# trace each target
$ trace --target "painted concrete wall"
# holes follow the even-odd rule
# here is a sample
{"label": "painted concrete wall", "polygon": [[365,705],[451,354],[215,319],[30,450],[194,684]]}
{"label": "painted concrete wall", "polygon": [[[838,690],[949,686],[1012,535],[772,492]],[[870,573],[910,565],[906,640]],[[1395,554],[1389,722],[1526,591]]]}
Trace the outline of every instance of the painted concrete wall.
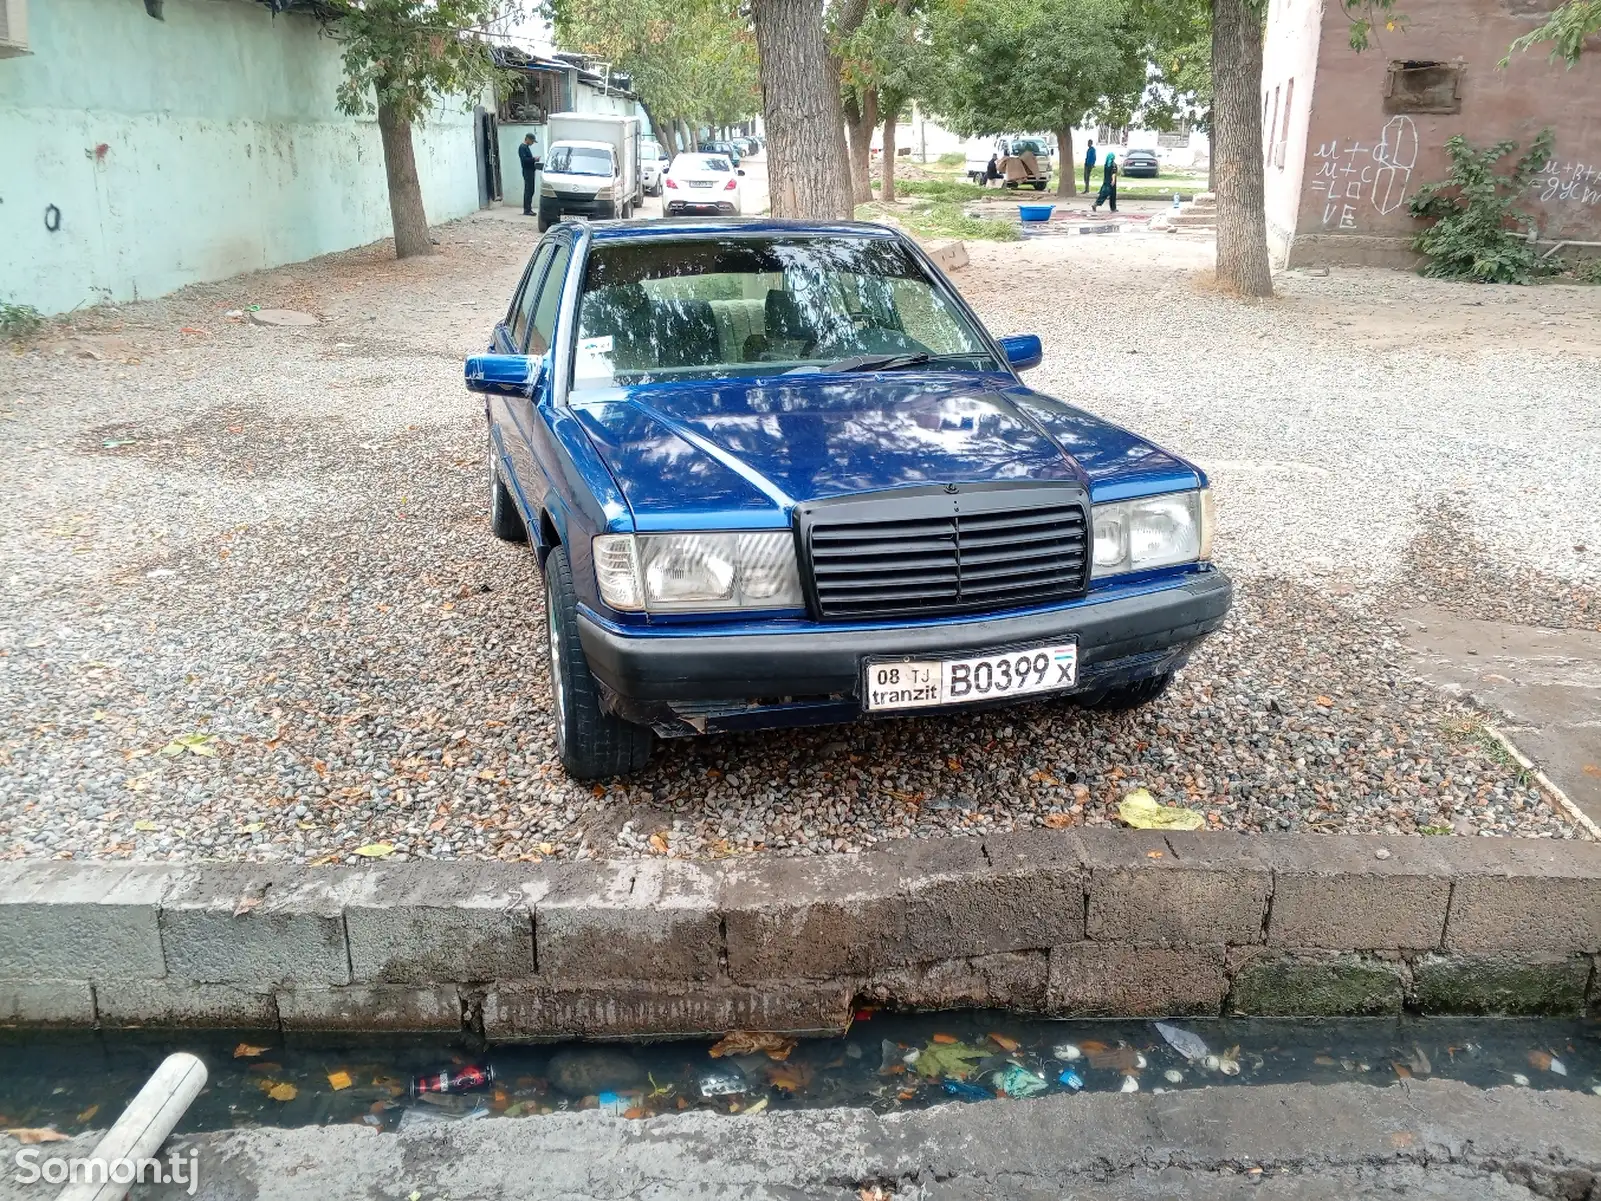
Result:
{"label": "painted concrete wall", "polygon": [[[1405,263],[1412,259],[1408,244],[1417,227],[1406,208],[1418,185],[1447,176],[1446,140],[1459,132],[1480,148],[1505,136],[1525,150],[1542,127],[1551,126],[1556,136],[1553,164],[1526,193],[1523,207],[1537,220],[1541,241],[1601,239],[1601,54],[1588,53],[1574,69],[1548,63],[1544,51],[1515,56],[1505,71],[1495,67],[1514,39],[1538,23],[1548,5],[1539,0],[1408,0],[1406,32],[1381,32],[1379,45],[1359,55],[1347,47],[1347,19],[1336,3],[1324,7],[1315,89],[1309,114],[1289,262]],[[1389,63],[1397,60],[1463,62],[1461,113],[1386,113],[1384,95]],[[1265,80],[1289,68],[1274,59],[1265,69]],[[1313,0],[1290,0],[1292,10]]]}
{"label": "painted concrete wall", "polygon": [[[32,55],[0,61],[0,296],[53,314],[86,304],[161,295],[191,282],[216,279],[371,242],[391,233],[382,151],[375,121],[344,117],[334,106],[340,71],[338,48],[309,17],[272,14],[250,0],[165,0],[164,21],[155,21],[136,0],[52,0],[31,6]],[[441,107],[414,136],[424,201],[430,220],[438,222],[474,211],[478,204],[472,117],[454,104]],[[59,230],[46,229],[46,212],[59,217]]]}
{"label": "painted concrete wall", "polygon": [[[1314,104],[1318,58],[1322,39],[1322,5],[1320,0],[1271,0],[1265,45],[1262,92],[1264,121],[1265,195],[1269,245],[1275,256],[1284,259],[1293,236],[1302,199],[1310,113]],[[1268,123],[1277,113],[1277,119],[1270,130]]]}

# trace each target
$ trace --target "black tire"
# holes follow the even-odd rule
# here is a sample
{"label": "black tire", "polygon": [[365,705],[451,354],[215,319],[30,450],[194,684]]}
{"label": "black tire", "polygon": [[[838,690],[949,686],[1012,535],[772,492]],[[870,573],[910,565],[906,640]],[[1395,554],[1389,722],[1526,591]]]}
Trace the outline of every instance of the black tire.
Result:
{"label": "black tire", "polygon": [[1069,701],[1083,708],[1101,712],[1120,712],[1138,708],[1155,700],[1167,690],[1173,677],[1171,672],[1127,684],[1069,697]]}
{"label": "black tire", "polygon": [[624,721],[599,709],[599,689],[589,669],[578,634],[577,605],[570,567],[564,547],[557,546],[547,556],[544,575],[553,713],[555,720],[558,758],[567,774],[577,780],[605,779],[637,772],[648,764],[655,742],[652,730]]}
{"label": "black tire", "polygon": [[1037,191],[1044,191],[1046,187],[1046,181],[1037,181],[1032,183],[1033,189]]}
{"label": "black tire", "polygon": [[499,470],[493,443],[491,439],[488,462],[489,488],[490,492],[489,509],[489,522],[492,533],[498,538],[507,542],[524,543],[528,541],[527,529],[513,497]]}
{"label": "black tire", "polygon": [[537,231],[543,233],[549,229],[551,222],[541,213],[537,219]]}

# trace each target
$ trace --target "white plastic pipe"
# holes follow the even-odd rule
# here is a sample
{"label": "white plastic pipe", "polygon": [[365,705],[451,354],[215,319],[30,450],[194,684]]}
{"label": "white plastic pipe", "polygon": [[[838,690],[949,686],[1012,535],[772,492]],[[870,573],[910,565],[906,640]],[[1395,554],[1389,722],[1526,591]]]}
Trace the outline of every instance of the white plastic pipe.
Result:
{"label": "white plastic pipe", "polygon": [[[206,1083],[209,1075],[203,1062],[193,1054],[180,1052],[169,1055],[88,1157],[90,1162],[75,1173],[77,1178],[66,1185],[57,1201],[123,1201],[136,1175],[120,1165],[153,1158]],[[191,1177],[195,1166],[193,1159],[186,1167]],[[170,1174],[171,1166],[164,1162],[161,1168]]]}

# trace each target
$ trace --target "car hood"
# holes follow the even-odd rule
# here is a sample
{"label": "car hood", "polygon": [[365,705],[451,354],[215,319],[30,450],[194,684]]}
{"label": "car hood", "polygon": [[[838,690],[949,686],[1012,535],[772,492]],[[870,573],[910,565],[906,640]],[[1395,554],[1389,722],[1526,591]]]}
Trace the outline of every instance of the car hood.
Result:
{"label": "car hood", "polygon": [[1110,423],[998,375],[929,372],[700,381],[574,393],[571,406],[616,480],[641,530],[706,527],[737,515],[753,524],[787,524],[794,504],[854,493],[923,485],[1011,482],[1078,482],[1091,486],[1097,499],[1195,486],[1201,477],[1194,467]]}

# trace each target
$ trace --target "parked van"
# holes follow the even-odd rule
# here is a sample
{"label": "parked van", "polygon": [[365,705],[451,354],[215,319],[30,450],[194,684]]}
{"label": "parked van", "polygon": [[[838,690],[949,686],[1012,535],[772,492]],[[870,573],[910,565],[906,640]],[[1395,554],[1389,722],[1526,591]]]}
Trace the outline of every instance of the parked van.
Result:
{"label": "parked van", "polygon": [[639,117],[591,114],[565,113],[550,115],[549,142],[543,162],[540,190],[538,228],[543,231],[569,214],[605,219],[628,218],[645,197],[641,167],[642,127]]}

